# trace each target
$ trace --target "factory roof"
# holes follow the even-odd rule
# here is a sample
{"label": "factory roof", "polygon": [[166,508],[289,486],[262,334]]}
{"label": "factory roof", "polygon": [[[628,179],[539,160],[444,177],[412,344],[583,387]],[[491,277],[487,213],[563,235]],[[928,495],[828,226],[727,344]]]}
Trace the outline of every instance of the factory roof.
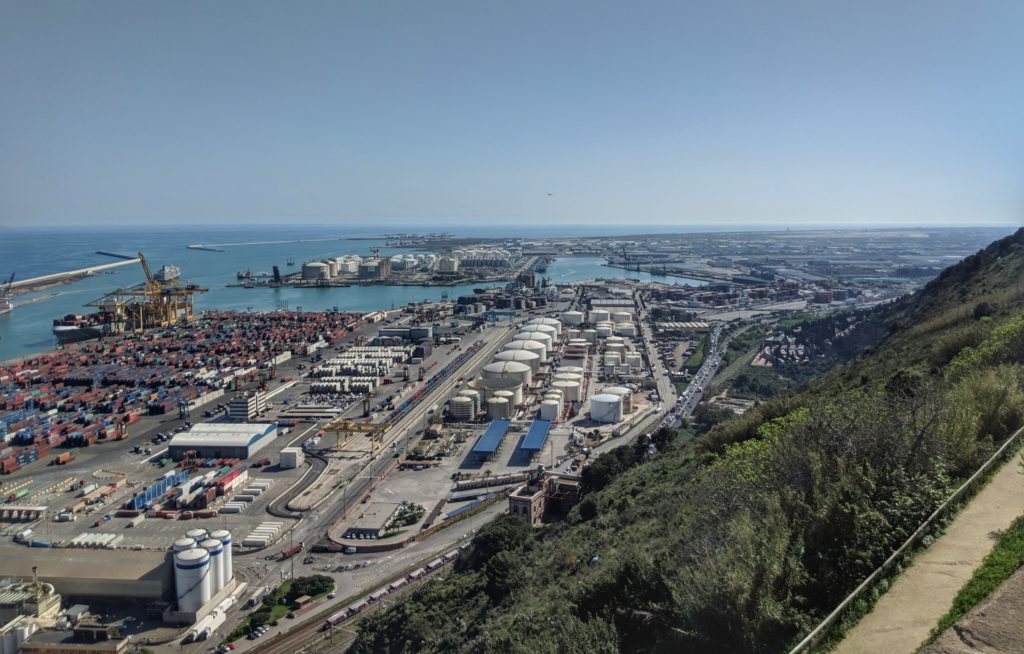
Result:
{"label": "factory roof", "polygon": [[525,451],[540,451],[544,446],[548,437],[551,423],[547,420],[533,420],[531,425],[521,445],[521,449]]}
{"label": "factory roof", "polygon": [[32,565],[38,566],[39,580],[53,583],[57,578],[89,580],[141,580],[146,579],[159,580],[166,572],[167,552],[161,551],[108,550],[104,549],[55,548],[30,548],[18,547],[6,550],[0,557],[0,578],[25,578],[31,575]]}
{"label": "factory roof", "polygon": [[353,524],[352,529],[380,531],[384,529],[398,508],[398,504],[393,502],[372,502]]}
{"label": "factory roof", "polygon": [[508,431],[510,424],[510,420],[493,420],[484,433],[478,440],[472,449],[472,453],[477,454],[491,454],[495,452]]}
{"label": "factory roof", "polygon": [[202,423],[193,426],[189,431],[176,435],[172,438],[170,445],[176,447],[188,447],[213,446],[217,445],[242,447],[251,445],[274,432],[276,428],[274,424],[258,423]]}

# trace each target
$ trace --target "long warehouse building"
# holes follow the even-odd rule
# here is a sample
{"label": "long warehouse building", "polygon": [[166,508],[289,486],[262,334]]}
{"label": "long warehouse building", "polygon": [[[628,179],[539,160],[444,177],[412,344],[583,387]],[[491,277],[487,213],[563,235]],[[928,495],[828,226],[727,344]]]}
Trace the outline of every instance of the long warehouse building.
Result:
{"label": "long warehouse building", "polygon": [[189,430],[173,437],[169,447],[169,456],[175,460],[180,460],[188,450],[196,450],[199,457],[228,458],[248,458],[273,441],[277,435],[277,428],[275,424],[253,423],[203,423],[195,425]]}

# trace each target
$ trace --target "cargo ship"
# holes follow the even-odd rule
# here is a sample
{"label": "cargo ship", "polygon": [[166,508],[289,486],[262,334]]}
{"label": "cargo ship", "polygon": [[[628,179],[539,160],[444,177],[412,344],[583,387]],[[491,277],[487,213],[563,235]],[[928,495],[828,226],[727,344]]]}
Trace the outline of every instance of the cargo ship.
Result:
{"label": "cargo ship", "polygon": [[107,311],[103,311],[88,315],[76,314],[69,314],[53,321],[52,331],[57,340],[58,344],[63,345],[122,333],[125,329],[125,324],[123,320],[118,320],[115,313]]}
{"label": "cargo ship", "polygon": [[158,282],[166,284],[177,280],[181,274],[180,268],[172,265],[163,265],[152,277]]}

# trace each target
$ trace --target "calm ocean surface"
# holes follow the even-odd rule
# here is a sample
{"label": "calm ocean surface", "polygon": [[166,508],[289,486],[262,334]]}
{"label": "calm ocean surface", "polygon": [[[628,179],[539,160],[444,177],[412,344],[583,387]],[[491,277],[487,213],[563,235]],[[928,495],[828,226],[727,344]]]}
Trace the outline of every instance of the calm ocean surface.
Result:
{"label": "calm ocean surface", "polygon": [[[148,229],[144,230],[0,229],[0,279],[6,280],[12,271],[21,279],[117,261],[95,253],[99,250],[128,255],[143,251],[153,272],[166,263],[181,267],[183,279],[209,288],[210,292],[196,295],[196,309],[250,310],[321,310],[333,308],[363,312],[401,306],[413,301],[437,300],[446,292],[451,299],[470,292],[481,284],[448,287],[362,287],[311,289],[281,288],[226,288],[240,270],[269,271],[276,263],[284,273],[295,270],[304,260],[349,254],[369,255],[376,246],[384,256],[411,250],[384,247],[384,240],[350,240],[354,237],[377,235],[329,227],[258,227],[198,228],[191,226],[178,229]],[[50,349],[55,344],[51,331],[52,320],[65,314],[92,312],[83,305],[114,289],[139,284],[145,279],[140,266],[130,265],[71,284],[57,287],[40,293],[15,297],[16,306],[41,295],[44,299],[20,306],[0,317],[0,360]],[[669,277],[658,277],[606,267],[600,258],[562,258],[550,266],[546,276],[558,283],[601,277],[684,282],[699,285],[703,282]],[[507,233],[500,228],[479,229],[477,234],[466,228],[452,229],[459,236],[495,236]],[[189,250],[187,244],[220,244],[224,252]],[[567,228],[535,231],[537,236],[570,235]],[[295,258],[297,267],[286,266],[288,257]],[[246,246],[226,244],[265,242]],[[616,231],[605,227],[604,234]],[[411,231],[407,227],[392,231]]]}

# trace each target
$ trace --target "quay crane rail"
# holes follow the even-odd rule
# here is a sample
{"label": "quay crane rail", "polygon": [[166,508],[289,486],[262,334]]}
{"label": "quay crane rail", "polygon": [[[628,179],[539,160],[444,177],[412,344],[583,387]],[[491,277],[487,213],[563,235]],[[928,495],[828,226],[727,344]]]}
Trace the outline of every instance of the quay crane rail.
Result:
{"label": "quay crane rail", "polygon": [[332,421],[324,426],[324,431],[336,434],[335,450],[341,450],[347,448],[350,435],[354,433],[366,433],[371,439],[371,453],[376,452],[379,447],[383,447],[383,435],[389,426],[382,424],[359,422],[340,418]]}

